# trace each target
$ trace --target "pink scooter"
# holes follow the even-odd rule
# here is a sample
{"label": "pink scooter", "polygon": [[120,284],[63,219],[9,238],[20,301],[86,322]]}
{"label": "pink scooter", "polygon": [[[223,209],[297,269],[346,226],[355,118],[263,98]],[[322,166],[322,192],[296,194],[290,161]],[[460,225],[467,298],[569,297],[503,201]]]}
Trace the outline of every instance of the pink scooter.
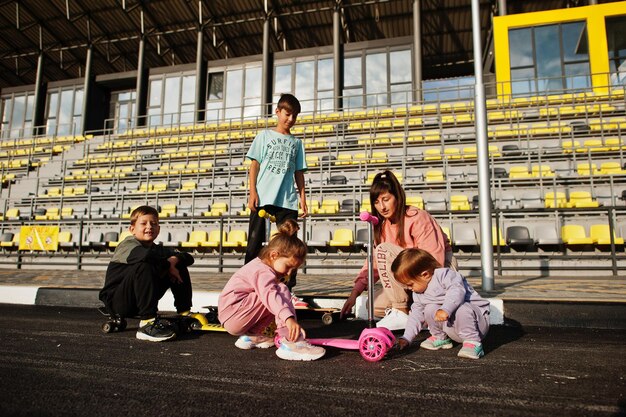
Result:
{"label": "pink scooter", "polygon": [[394,346],[396,338],[391,331],[383,327],[375,327],[374,320],[374,310],[373,289],[374,285],[373,270],[373,226],[378,224],[378,218],[367,212],[360,213],[360,219],[368,223],[368,245],[367,249],[368,263],[368,328],[363,330],[358,340],[346,339],[327,339],[323,338],[313,339],[307,339],[310,343],[315,345],[336,347],[341,349],[358,350],[363,358],[367,361],[372,362],[376,362],[382,360],[385,356],[388,350]]}

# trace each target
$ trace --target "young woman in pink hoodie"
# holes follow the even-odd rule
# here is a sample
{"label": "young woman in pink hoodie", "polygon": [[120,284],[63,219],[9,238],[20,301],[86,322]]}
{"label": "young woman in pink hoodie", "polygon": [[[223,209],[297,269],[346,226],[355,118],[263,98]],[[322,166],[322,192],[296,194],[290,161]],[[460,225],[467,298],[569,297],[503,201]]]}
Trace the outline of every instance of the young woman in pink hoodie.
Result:
{"label": "young woman in pink hoodie", "polygon": [[[391,264],[399,253],[406,248],[419,248],[428,252],[442,265],[457,270],[457,265],[448,238],[434,218],[426,211],[406,204],[406,195],[396,176],[389,170],[376,174],[370,188],[370,198],[373,215],[379,218],[378,224],[374,229],[374,279],[381,282],[381,288],[375,292],[374,301],[375,316],[385,317],[377,323],[377,327],[386,327],[391,330],[404,329],[408,318],[410,295],[409,289],[395,280],[391,268]],[[356,277],[354,287],[341,312],[342,316],[350,312],[354,306],[357,298],[367,287],[367,262]]]}
{"label": "young woman in pink hoodie", "polygon": [[291,293],[281,279],[290,276],[304,261],[307,251],[306,245],[297,237],[298,225],[296,221],[288,219],[279,226],[278,232],[262,250],[257,257],[242,267],[230,278],[220,295],[218,305],[218,317],[223,326],[230,334],[240,336],[234,345],[241,349],[268,348],[274,345],[274,338],[261,335],[264,329],[274,321],[276,322],[276,331],[280,339],[280,346],[275,353],[284,360],[315,360],[320,358],[326,353],[324,348],[312,345],[305,339],[303,330],[297,321],[294,305],[291,301]]}

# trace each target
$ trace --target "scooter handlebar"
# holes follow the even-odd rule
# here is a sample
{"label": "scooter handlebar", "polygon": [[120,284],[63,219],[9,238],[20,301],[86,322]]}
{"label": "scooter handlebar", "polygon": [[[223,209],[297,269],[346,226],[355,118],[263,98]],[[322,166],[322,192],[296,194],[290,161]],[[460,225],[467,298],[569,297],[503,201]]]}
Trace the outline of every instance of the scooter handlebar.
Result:
{"label": "scooter handlebar", "polygon": [[262,218],[266,218],[270,220],[271,222],[275,222],[276,220],[275,216],[274,216],[267,212],[263,209],[262,209],[258,211],[258,216]]}
{"label": "scooter handlebar", "polygon": [[378,225],[379,221],[377,217],[366,211],[360,213],[360,219],[363,221],[371,223],[374,226]]}

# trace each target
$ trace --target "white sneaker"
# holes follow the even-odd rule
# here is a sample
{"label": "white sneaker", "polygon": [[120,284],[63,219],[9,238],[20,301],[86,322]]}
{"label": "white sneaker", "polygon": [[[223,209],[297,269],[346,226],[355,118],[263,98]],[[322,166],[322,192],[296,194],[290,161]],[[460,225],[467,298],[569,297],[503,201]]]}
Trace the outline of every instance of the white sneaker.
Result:
{"label": "white sneaker", "polygon": [[401,330],[405,329],[409,315],[399,310],[394,308],[386,309],[386,314],[384,318],[377,322],[376,327],[384,327],[390,330]]}
{"label": "white sneaker", "polygon": [[245,335],[241,335],[235,343],[235,346],[241,349],[247,350],[256,348],[265,349],[274,346],[274,342],[273,338],[261,335],[253,336]]}
{"label": "white sneaker", "polygon": [[280,341],[280,345],[276,351],[276,355],[280,358],[286,360],[310,361],[320,359],[325,353],[325,349],[321,347],[310,344],[306,339],[302,338],[295,342],[289,342],[284,336]]}

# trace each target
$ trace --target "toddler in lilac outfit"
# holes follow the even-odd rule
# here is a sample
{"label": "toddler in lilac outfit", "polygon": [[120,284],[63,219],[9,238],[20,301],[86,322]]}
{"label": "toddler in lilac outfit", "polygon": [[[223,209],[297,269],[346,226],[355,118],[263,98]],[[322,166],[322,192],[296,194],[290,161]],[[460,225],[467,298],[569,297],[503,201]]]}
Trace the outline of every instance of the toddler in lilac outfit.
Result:
{"label": "toddler in lilac outfit", "polygon": [[397,281],[407,286],[413,293],[413,302],[406,327],[403,335],[398,342],[400,349],[406,348],[416,337],[426,322],[431,335],[419,345],[427,350],[449,349],[453,347],[452,340],[463,344],[458,356],[477,360],[484,355],[482,342],[489,329],[489,301],[481,297],[472,287],[461,274],[448,268],[442,268],[436,259],[426,251],[415,248],[402,250],[393,263],[391,268]]}

